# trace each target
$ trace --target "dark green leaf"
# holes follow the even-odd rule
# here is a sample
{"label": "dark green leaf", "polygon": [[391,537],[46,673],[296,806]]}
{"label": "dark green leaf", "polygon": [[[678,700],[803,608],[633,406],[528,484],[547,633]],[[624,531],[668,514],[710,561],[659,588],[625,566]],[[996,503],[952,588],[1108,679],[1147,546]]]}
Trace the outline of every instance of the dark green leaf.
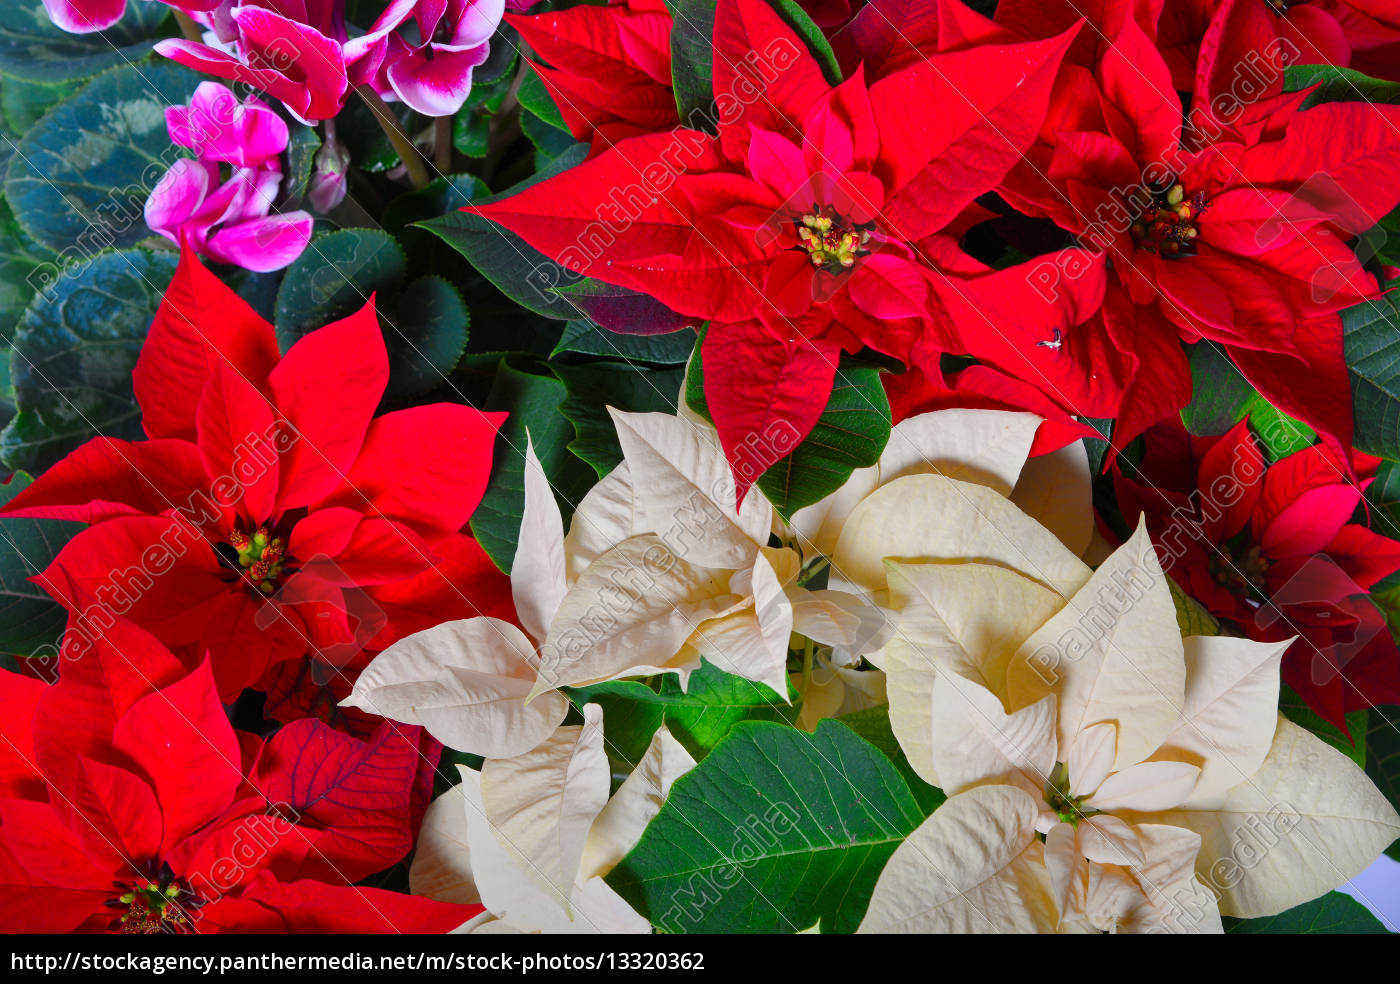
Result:
{"label": "dark green leaf", "polygon": [[553,354],[572,353],[668,365],[681,365],[689,360],[695,345],[696,334],[692,331],[682,331],[656,335],[621,334],[607,331],[590,321],[579,320],[570,322],[566,325]]}
{"label": "dark green leaf", "polygon": [[799,3],[795,0],[769,0],[770,3],[804,43],[821,68],[826,80],[834,86],[841,81],[842,76],[838,61],[826,37]]}
{"label": "dark green leaf", "polygon": [[166,5],[145,0],[128,0],[126,15],[117,24],[105,31],[86,34],[69,34],[52,24],[40,0],[6,0],[0,7],[0,72],[18,79],[47,83],[86,78],[112,67],[142,60],[156,41],[165,34],[161,27],[171,12]]}
{"label": "dark green leaf", "polygon": [[[66,611],[41,588],[27,579],[46,568],[62,548],[84,525],[79,523],[21,518],[0,518],[0,651],[18,655],[55,655],[42,650],[55,644],[62,633],[66,620]],[[7,484],[0,486],[0,505],[6,504],[33,481],[29,475],[21,472],[13,476]]]}
{"label": "dark green leaf", "polygon": [[1271,917],[1252,919],[1223,918],[1226,933],[1239,934],[1384,934],[1388,932],[1385,927],[1367,908],[1350,896],[1338,891],[1333,891],[1312,901]]}
{"label": "dark green leaf", "polygon": [[675,782],[665,804],[635,847],[608,877],[609,885],[655,925],[667,932],[732,933],[795,932],[820,922],[825,932],[851,932],[863,917],[878,875],[892,852],[925,817],[896,769],[879,751],[848,728],[827,719],[812,735],[784,725],[742,722],[697,767]]}
{"label": "dark green leaf", "polygon": [[[513,233],[488,220],[473,214],[455,211],[418,224],[432,231],[468,259],[474,267],[505,295],[531,311],[561,320],[571,320],[579,316],[575,306],[552,292],[551,288],[576,282],[582,278],[544,256]],[[507,198],[526,187],[580,162],[587,153],[587,146],[579,145],[525,182],[506,193],[478,202],[482,204]]]}
{"label": "dark green leaf", "polygon": [[569,446],[571,451],[592,466],[601,479],[623,459],[608,407],[631,412],[656,411],[674,413],[683,373],[682,368],[662,369],[650,368],[643,370],[626,363],[612,362],[593,362],[581,365],[555,365],[554,370],[567,389],[569,395],[559,409],[574,426],[576,436]]}
{"label": "dark green leaf", "polygon": [[715,0],[667,0],[667,6],[674,19],[670,37],[672,80],[679,118],[686,125],[713,131],[714,107],[713,77]]}
{"label": "dark green leaf", "polygon": [[[1391,804],[1400,810],[1400,706],[1379,706],[1371,708],[1366,739],[1367,754],[1365,766],[1367,774]],[[1386,853],[1393,857],[1397,856],[1397,846],[1393,845]]]}
{"label": "dark green leaf", "polygon": [[408,192],[394,199],[386,208],[381,220],[384,229],[397,237],[415,223],[456,211],[466,205],[489,196],[489,190],[478,177],[468,174],[458,174],[434,179],[422,188]]}
{"label": "dark green leaf", "polygon": [[794,451],[768,469],[756,483],[781,515],[789,519],[796,511],[820,500],[843,485],[855,469],[872,465],[877,461],[888,440],[891,429],[891,411],[877,369],[838,369],[826,408],[814,428]]}
{"label": "dark green leaf", "polygon": [[442,384],[458,363],[467,345],[469,315],[460,295],[450,283],[439,277],[427,276],[410,283],[393,304],[392,312],[387,309],[381,314],[390,366],[390,378],[385,398],[400,401],[421,395]]}
{"label": "dark green leaf", "polygon": [[[39,288],[58,275],[57,267],[52,264],[53,255],[32,241],[19,227],[7,202],[0,197],[0,350],[8,350],[19,319]],[[8,391],[8,379],[3,389]]]}
{"label": "dark green leaf", "polygon": [[0,436],[0,459],[10,468],[38,473],[97,433],[125,438],[140,437],[139,411],[132,393],[131,374],[157,306],[174,272],[177,257],[172,253],[152,254],[139,249],[107,253],[67,271],[29,305],[16,331],[10,360],[17,414]]}
{"label": "dark green leaf", "polygon": [[149,65],[121,67],[96,77],[78,94],[50,111],[24,138],[11,161],[4,190],[22,227],[36,240],[54,250],[85,257],[108,247],[130,247],[152,235],[144,222],[144,204],[150,192],[175,160],[186,153],[169,141],[164,112],[168,106],[188,102],[201,76],[171,62],[161,62]]}
{"label": "dark green leaf", "polygon": [[306,334],[354,313],[364,306],[372,293],[378,292],[381,298],[396,293],[405,276],[406,266],[403,251],[390,236],[378,230],[362,229],[345,229],[315,238],[301,256],[289,266],[278,294],[275,321],[279,343],[284,351]]}
{"label": "dark green leaf", "polygon": [[495,447],[492,472],[487,492],[472,517],[470,528],[489,556],[504,571],[509,572],[518,539],[524,500],[523,465],[527,428],[539,460],[552,485],[566,520],[594,479],[590,471],[567,447],[574,430],[558,409],[567,395],[564,385],[555,377],[523,372],[502,359],[484,409],[506,411],[510,414],[500,431]]}
{"label": "dark green leaf", "polygon": [[1351,376],[1355,422],[1354,446],[1377,456],[1400,460],[1400,300],[1392,293],[1341,312],[1345,335],[1346,359]]}
{"label": "dark green leaf", "polygon": [[75,93],[80,88],[80,83],[70,82],[50,84],[28,82],[8,77],[0,88],[0,108],[3,112],[5,124],[11,131],[23,134],[33,127],[45,113]]}

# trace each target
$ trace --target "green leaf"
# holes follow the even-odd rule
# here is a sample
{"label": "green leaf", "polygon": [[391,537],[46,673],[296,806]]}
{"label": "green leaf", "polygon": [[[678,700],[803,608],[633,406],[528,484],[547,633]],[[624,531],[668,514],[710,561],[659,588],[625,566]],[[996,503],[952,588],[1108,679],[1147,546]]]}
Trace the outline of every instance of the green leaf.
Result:
{"label": "green leaf", "polygon": [[486,185],[476,176],[468,174],[458,174],[434,179],[422,188],[407,192],[394,199],[385,209],[381,221],[383,228],[394,236],[413,231],[409,227],[418,222],[458,210],[468,204],[488,197],[490,193]]}
{"label": "green leaf", "polygon": [[1284,684],[1280,693],[1280,710],[1289,720],[1311,732],[1349,757],[1360,766],[1365,767],[1368,724],[1368,713],[1365,709],[1349,712],[1345,717],[1347,728],[1355,742],[1350,739],[1338,728],[1312,711],[1300,696]]}
{"label": "green leaf", "polygon": [[373,292],[381,296],[397,291],[405,276],[406,263],[403,251],[389,235],[377,230],[356,228],[342,230],[316,237],[305,251],[288,268],[277,297],[275,321],[279,343],[284,352],[303,336],[332,322],[353,314],[364,306]]}
{"label": "green leaf", "polygon": [[[52,264],[53,255],[32,241],[18,225],[7,202],[0,197],[0,349],[8,350],[18,321],[39,288],[58,275],[57,267]],[[8,391],[8,378],[3,388]]]}
{"label": "green leaf", "polygon": [[66,272],[28,306],[15,333],[10,365],[18,414],[0,434],[0,459],[8,468],[38,473],[96,434],[135,439],[141,436],[138,408],[132,393],[131,374],[153,317],[178,261],[173,253],[152,254],[140,249],[105,253]]}
{"label": "green leaf", "polygon": [[[491,132],[491,123],[501,106],[513,79],[507,77],[486,83],[480,83],[474,79],[471,95],[467,103],[453,119],[452,140],[454,149],[468,157],[477,159],[486,157],[490,148]],[[515,51],[502,45],[492,44],[492,55],[500,51],[508,51],[514,57]]]}
{"label": "green leaf", "polygon": [[1203,342],[1186,347],[1193,378],[1193,398],[1181,414],[1183,424],[1190,433],[1201,436],[1221,435],[1246,416],[1250,417],[1252,431],[1271,460],[1277,460],[1311,445],[1316,439],[1316,431],[1276,409],[1252,387],[1219,346],[1211,342]]}
{"label": "green leaf", "polygon": [[590,321],[578,320],[567,323],[552,355],[573,353],[665,365],[683,365],[689,360],[695,346],[696,334],[688,330],[656,335],[635,335],[610,332]]}
{"label": "green leaf", "polygon": [[1304,109],[1323,103],[1334,102],[1400,103],[1400,84],[1375,79],[1355,70],[1327,65],[1299,65],[1286,68],[1284,75],[1284,91],[1293,92],[1317,85],[1318,89],[1304,102]]}
{"label": "green leaf", "polygon": [[658,690],[639,681],[614,681],[568,690],[573,703],[580,708],[591,702],[603,706],[609,757],[615,762],[617,772],[630,772],[641,760],[657,728],[663,723],[697,760],[704,759],[740,722],[757,721],[791,724],[796,718],[799,708],[795,691],[788,695],[795,703],[788,703],[767,686],[725,672],[704,661],[700,669],[691,674],[687,689],[683,692],[674,674],[661,675]]}
{"label": "green leaf", "polygon": [[926,817],[932,814],[947,798],[942,790],[929,784],[920,777],[909,762],[894,733],[890,722],[888,705],[882,705],[838,716],[834,720],[850,729],[877,748],[891,761],[902,776]]}
{"label": "green leaf", "polygon": [[517,93],[517,98],[522,108],[553,128],[567,132],[567,127],[559,110],[534,67],[530,66],[525,73]]}
{"label": "green leaf", "polygon": [[1183,637],[1192,636],[1215,636],[1221,634],[1219,622],[1203,605],[1185,593],[1172,578],[1167,578],[1179,628]]}
{"label": "green leaf", "polygon": [[521,113],[519,120],[522,131],[536,149],[535,161],[537,171],[544,168],[579,144],[568,129],[556,127],[527,111]]}
{"label": "green leaf", "polygon": [[461,358],[467,346],[469,319],[468,311],[458,291],[442,277],[427,276],[410,283],[393,303],[392,310],[381,311],[381,321],[389,324],[384,333],[390,368],[386,399],[402,401],[424,394],[444,383]]}
{"label": "green leaf", "polygon": [[286,167],[283,187],[287,200],[281,210],[287,210],[296,207],[309,191],[317,154],[322,149],[322,141],[315,129],[293,121],[289,123],[290,138],[286,153]]}
{"label": "green leaf", "polygon": [[1400,300],[1392,293],[1342,312],[1345,340],[1346,359],[1351,377],[1355,423],[1354,446],[1369,453],[1394,460],[1400,460]]}
{"label": "green leaf", "polygon": [[5,123],[10,130],[22,134],[32,128],[45,113],[75,93],[81,87],[79,82],[67,82],[52,84],[34,83],[8,77],[0,88],[0,109],[3,113]]}
{"label": "green leaf", "polygon": [[112,67],[142,60],[164,32],[161,27],[171,12],[167,6],[145,0],[128,0],[126,15],[107,31],[84,34],[69,34],[52,24],[40,0],[7,0],[0,7],[0,73],[32,82],[51,83],[86,78]]}
{"label": "green leaf", "polygon": [[567,450],[574,430],[558,409],[568,393],[562,383],[554,377],[524,372],[502,359],[484,409],[506,411],[510,414],[498,435],[488,489],[471,520],[471,530],[490,558],[508,574],[517,544],[524,503],[523,463],[527,428],[539,460],[554,489],[566,521],[594,478],[582,461]]}
{"label": "green leaf", "polygon": [[[519,237],[493,222],[474,214],[455,211],[418,224],[437,235],[459,252],[488,280],[510,299],[531,311],[560,320],[571,320],[578,316],[577,310],[568,300],[553,293],[551,288],[583,279],[546,257]],[[526,181],[505,193],[477,202],[483,204],[501,200],[582,161],[588,147],[580,144]]]}
{"label": "green leaf", "polygon": [[891,431],[891,411],[877,369],[838,369],[828,403],[814,428],[794,451],[768,469],[758,480],[759,487],[781,515],[788,520],[796,511],[820,500],[843,485],[855,469],[873,465],[884,450]]}
{"label": "green leaf", "polygon": [[571,451],[594,468],[599,478],[605,477],[622,459],[622,453],[608,407],[630,412],[674,412],[683,374],[681,367],[666,369],[650,368],[643,370],[624,362],[592,362],[580,365],[554,365],[554,371],[569,392],[559,410],[574,426],[576,436],[569,446]]}
{"label": "green leaf", "polygon": [[826,37],[796,0],[767,0],[806,45],[808,49],[821,68],[827,82],[834,86],[841,82],[842,76],[838,61]]}
{"label": "green leaf", "polygon": [[[1378,706],[1371,709],[1366,740],[1367,753],[1365,767],[1367,774],[1390,803],[1400,811],[1400,706]],[[1396,841],[1386,853],[1400,861],[1400,841]]]}
{"label": "green leaf", "polygon": [[[1392,461],[1383,461],[1377,470],[1375,480],[1366,488],[1366,496],[1372,507],[1372,527],[1377,532],[1393,539],[1400,539],[1400,463]],[[1382,608],[1400,615],[1400,594],[1393,603],[1382,604]],[[1400,628],[1393,624],[1392,629]]]}
{"label": "green leaf", "polygon": [[1224,918],[1225,932],[1233,934],[1387,934],[1386,927],[1366,907],[1344,892],[1332,891],[1310,902],[1270,917],[1251,919]]}
{"label": "green leaf", "polygon": [[687,126],[714,132],[714,101],[713,80],[715,0],[666,0],[666,5],[673,18],[670,40],[672,79],[679,119]]}
{"label": "green leaf", "polygon": [[35,240],[56,251],[86,257],[108,247],[131,247],[151,236],[144,219],[144,205],[149,193],[175,160],[187,153],[170,142],[163,113],[168,106],[187,102],[202,77],[174,63],[119,67],[96,77],[80,93],[48,112],[21,142],[9,167],[4,191],[21,225]]}
{"label": "green leaf", "polygon": [[[66,543],[85,526],[81,523],[21,518],[0,518],[0,652],[29,656],[55,644],[61,635],[66,621],[66,611],[40,587],[27,579],[48,567]],[[13,476],[7,484],[0,486],[0,505],[4,505],[31,484],[33,478],[22,472]]]}
{"label": "green leaf", "polygon": [[852,932],[862,919],[879,873],[891,854],[925,817],[895,767],[874,747],[843,726],[828,720],[813,735],[782,725],[742,722],[694,769],[676,781],[667,800],[636,846],[606,879],[636,910],[665,932],[730,933],[796,932],[820,920],[824,932]]}

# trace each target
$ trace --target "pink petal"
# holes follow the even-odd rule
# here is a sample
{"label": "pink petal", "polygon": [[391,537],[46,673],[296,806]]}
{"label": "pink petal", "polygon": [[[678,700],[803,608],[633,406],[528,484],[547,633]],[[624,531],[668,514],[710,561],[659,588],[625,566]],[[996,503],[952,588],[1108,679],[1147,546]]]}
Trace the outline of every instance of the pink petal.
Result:
{"label": "pink petal", "polygon": [[205,252],[213,259],[239,266],[254,272],[270,272],[284,268],[298,258],[310,242],[314,221],[311,215],[303,210],[248,221],[225,227],[209,238]]}
{"label": "pink petal", "polygon": [[145,216],[147,224],[152,230],[178,244],[180,228],[191,219],[205,201],[212,181],[217,181],[217,167],[189,159],[179,159],[156,185],[145,205]]}

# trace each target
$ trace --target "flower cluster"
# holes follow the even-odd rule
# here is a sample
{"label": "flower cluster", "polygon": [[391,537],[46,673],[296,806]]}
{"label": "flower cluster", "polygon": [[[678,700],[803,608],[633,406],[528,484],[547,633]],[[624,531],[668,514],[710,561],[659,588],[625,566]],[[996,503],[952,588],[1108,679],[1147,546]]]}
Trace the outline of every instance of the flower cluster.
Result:
{"label": "flower cluster", "polygon": [[[198,254],[260,273],[280,269],[295,261],[311,240],[313,218],[303,210],[271,214],[284,178],[279,156],[288,148],[288,125],[255,96],[241,103],[230,89],[215,82],[200,83],[188,107],[170,107],[165,114],[172,143],[193,150],[196,157],[178,160],[155,187],[145,205],[146,222],[152,230],[178,246],[187,242]],[[222,164],[232,168],[227,180],[222,177]]]}

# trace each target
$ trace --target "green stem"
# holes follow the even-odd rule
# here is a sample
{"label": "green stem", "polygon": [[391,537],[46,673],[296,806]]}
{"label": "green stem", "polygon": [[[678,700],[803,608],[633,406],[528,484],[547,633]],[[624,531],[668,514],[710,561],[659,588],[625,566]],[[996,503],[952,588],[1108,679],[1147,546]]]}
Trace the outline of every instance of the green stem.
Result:
{"label": "green stem", "polygon": [[815,644],[812,639],[807,639],[804,646],[803,653],[802,682],[802,693],[805,697],[810,688],[812,677],[814,658]]}
{"label": "green stem", "polygon": [[174,11],[177,23],[182,33],[186,39],[197,42],[203,42],[203,31],[188,13],[178,9]]}
{"label": "green stem", "polygon": [[392,111],[382,98],[370,86],[364,85],[355,90],[372,112],[404,164],[415,189],[424,187],[430,180],[427,163],[415,146],[402,129]]}
{"label": "green stem", "polygon": [[452,172],[453,141],[453,118],[449,116],[435,117],[434,128],[434,141],[435,165],[438,171],[444,175]]}

